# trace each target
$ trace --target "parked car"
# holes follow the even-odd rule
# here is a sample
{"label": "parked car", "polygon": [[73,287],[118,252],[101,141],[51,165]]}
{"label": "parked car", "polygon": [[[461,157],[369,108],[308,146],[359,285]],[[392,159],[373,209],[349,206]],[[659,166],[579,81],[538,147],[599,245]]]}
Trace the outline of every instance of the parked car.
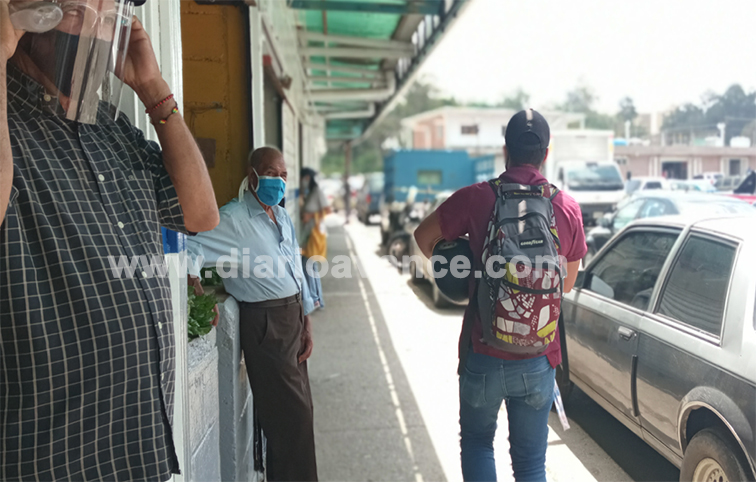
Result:
{"label": "parked car", "polygon": [[[412,225],[408,225],[406,229],[410,235],[409,248],[410,263],[409,264],[409,270],[412,282],[416,284],[427,282],[431,285],[433,305],[437,308],[444,308],[456,305],[459,306],[464,305],[449,299],[440,291],[435,282],[431,265],[430,260],[423,254],[413,236],[414,230],[419,223]],[[445,191],[436,195],[434,200],[424,214],[424,218],[428,216],[453,194],[453,191]]]}
{"label": "parked car", "polygon": [[728,176],[719,179],[715,182],[715,186],[717,190],[727,192],[731,192],[739,186],[742,180],[742,176]]}
{"label": "parked car", "polygon": [[670,188],[673,190],[684,191],[694,191],[708,193],[712,193],[717,192],[717,188],[709,180],[697,179],[691,180],[675,180],[669,181]]}
{"label": "parked car", "polygon": [[756,203],[756,171],[749,170],[748,172],[738,186],[733,189],[733,196],[751,203]]}
{"label": "parked car", "polygon": [[697,175],[692,178],[695,180],[704,180],[708,182],[713,185],[720,179],[724,177],[723,173],[717,172],[705,172],[705,173]]}
{"label": "parked car", "polygon": [[653,191],[637,193],[619,206],[617,211],[600,220],[599,225],[588,231],[586,238],[589,251],[584,262],[588,263],[593,256],[618,232],[634,220],[662,216],[683,214],[688,215],[698,214],[715,216],[733,214],[752,214],[754,210],[748,203],[729,196],[711,195],[693,192],[674,192]]}
{"label": "parked car", "polygon": [[754,265],[756,261],[756,231],[751,217],[718,217],[693,222],[677,217],[646,219],[631,224],[609,243],[579,275],[574,291],[564,295],[562,304],[564,361],[557,375],[564,396],[574,384],[681,470],[681,481],[755,480],[756,464],[756,340]]}
{"label": "parked car", "polygon": [[365,182],[362,187],[358,192],[357,197],[357,211],[358,219],[367,225],[370,225],[370,218],[376,215],[380,215],[380,208],[381,198],[384,188],[384,173],[380,172],[365,174]]}
{"label": "parked car", "polygon": [[660,190],[669,189],[669,185],[666,179],[653,177],[634,177],[625,183],[625,191],[627,195],[631,195],[636,192],[650,190]]}

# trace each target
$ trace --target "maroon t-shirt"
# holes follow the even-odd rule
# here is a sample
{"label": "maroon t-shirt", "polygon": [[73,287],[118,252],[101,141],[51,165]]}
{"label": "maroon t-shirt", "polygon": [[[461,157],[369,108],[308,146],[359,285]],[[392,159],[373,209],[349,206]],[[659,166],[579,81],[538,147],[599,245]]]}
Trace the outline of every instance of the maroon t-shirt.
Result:
{"label": "maroon t-shirt", "polygon": [[[456,192],[438,208],[437,212],[443,237],[450,241],[469,234],[471,248],[476,260],[481,258],[485,240],[488,234],[487,227],[494,208],[495,194],[488,183],[484,182],[463,188]],[[559,254],[571,262],[581,260],[587,252],[581,212],[579,205],[572,197],[560,191],[552,201],[560,244]],[[470,316],[475,316],[472,332],[473,352],[508,360],[529,358],[533,356],[511,354],[492,348],[482,342],[482,326],[476,310],[469,304],[465,314],[465,320]],[[515,166],[503,173],[499,178],[506,183],[515,183],[527,185],[538,185],[548,182],[538,169],[532,166]],[[546,354],[552,367],[561,364],[561,349],[558,331],[555,339],[540,356]],[[475,279],[470,282],[470,294],[472,299],[475,286]],[[468,342],[460,338],[460,344]]]}

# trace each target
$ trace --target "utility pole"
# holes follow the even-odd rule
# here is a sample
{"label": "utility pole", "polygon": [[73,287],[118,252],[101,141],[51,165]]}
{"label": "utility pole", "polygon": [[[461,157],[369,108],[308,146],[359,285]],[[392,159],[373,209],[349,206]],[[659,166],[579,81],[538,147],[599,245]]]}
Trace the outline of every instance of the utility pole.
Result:
{"label": "utility pole", "polygon": [[345,224],[348,224],[351,210],[351,190],[349,181],[352,157],[352,147],[351,142],[346,142],[344,146],[345,165],[344,166],[344,198],[345,220]]}

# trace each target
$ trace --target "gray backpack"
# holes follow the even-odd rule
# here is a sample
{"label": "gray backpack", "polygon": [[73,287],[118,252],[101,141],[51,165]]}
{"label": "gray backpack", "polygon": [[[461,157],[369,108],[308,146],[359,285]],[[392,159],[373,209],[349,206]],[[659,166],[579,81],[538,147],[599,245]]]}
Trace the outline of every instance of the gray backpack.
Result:
{"label": "gray backpack", "polygon": [[543,352],[556,336],[559,317],[562,287],[562,275],[558,252],[559,242],[552,202],[559,190],[550,184],[534,186],[502,183],[499,179],[489,183],[496,194],[495,206],[488,227],[488,234],[481,259],[484,268],[477,290],[477,305],[482,325],[483,343],[505,352],[527,355],[536,355]]}

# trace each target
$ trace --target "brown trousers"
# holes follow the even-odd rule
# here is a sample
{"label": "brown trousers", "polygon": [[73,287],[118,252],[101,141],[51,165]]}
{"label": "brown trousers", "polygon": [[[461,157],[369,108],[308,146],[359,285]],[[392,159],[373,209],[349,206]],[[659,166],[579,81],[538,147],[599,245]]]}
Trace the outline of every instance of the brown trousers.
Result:
{"label": "brown trousers", "polygon": [[299,295],[290,298],[254,303],[240,303],[240,342],[244,355],[249,379],[261,426],[267,440],[266,461],[267,481],[317,481],[317,474],[314,437],[312,400],[306,363],[298,363],[304,319],[302,304]]}

